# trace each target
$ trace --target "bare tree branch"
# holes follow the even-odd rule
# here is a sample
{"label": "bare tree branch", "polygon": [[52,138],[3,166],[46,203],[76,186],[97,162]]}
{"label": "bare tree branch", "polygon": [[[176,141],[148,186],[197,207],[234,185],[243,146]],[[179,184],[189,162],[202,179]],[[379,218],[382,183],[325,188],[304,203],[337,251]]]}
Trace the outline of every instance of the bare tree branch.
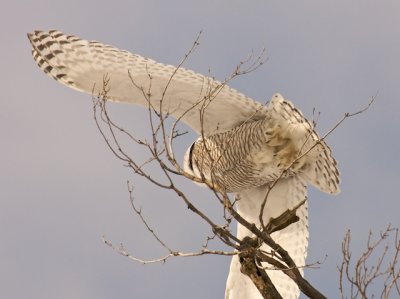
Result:
{"label": "bare tree branch", "polygon": [[[284,176],[286,174],[290,171],[297,162],[309,153],[322,142],[324,142],[327,137],[331,134],[347,119],[363,113],[368,110],[375,100],[377,96],[377,94],[371,97],[371,99],[367,105],[363,108],[357,111],[352,113],[346,112],[342,118],[336,122],[330,130],[322,137],[316,136],[318,138],[310,148],[303,152],[303,148],[313,133],[311,132],[300,149],[296,157],[280,174],[270,185],[263,202],[262,202],[259,214],[259,220],[262,226],[264,226],[264,222],[263,218],[265,207],[267,202],[267,198],[268,198],[271,191],[274,187]],[[316,127],[316,120],[313,120],[313,126]]]}
{"label": "bare tree branch", "polygon": [[398,259],[400,251],[399,228],[394,228],[389,224],[383,232],[381,232],[374,240],[371,230],[368,236],[366,248],[358,258],[354,259],[350,250],[351,234],[349,229],[342,243],[342,264],[338,267],[339,273],[339,288],[342,298],[361,298],[366,299],[375,297],[375,294],[370,291],[371,285],[381,285],[382,290],[380,296],[384,299],[390,298],[391,293],[395,293],[400,296],[399,280],[400,276],[400,268],[398,264]]}
{"label": "bare tree branch", "polygon": [[[155,101],[152,97],[152,74],[147,68],[148,86],[144,87],[135,82],[130,73],[127,74],[135,88],[139,89],[147,103],[149,126],[151,137],[150,141],[139,139],[112,121],[107,110],[107,104],[109,89],[109,79],[106,75],[103,80],[103,88],[101,93],[93,98],[94,119],[101,134],[107,145],[115,156],[121,160],[137,174],[143,177],[153,185],[170,191],[177,195],[190,210],[209,225],[214,236],[207,238],[200,251],[185,253],[171,248],[155,231],[144,217],[142,210],[135,206],[132,187],[128,185],[129,198],[133,210],[153,237],[167,252],[164,256],[149,260],[138,258],[128,252],[122,244],[118,247],[111,242],[103,238],[104,243],[121,255],[125,256],[132,260],[143,264],[163,262],[172,257],[192,257],[212,254],[228,256],[238,254],[242,267],[242,272],[251,279],[264,298],[281,298],[265,270],[272,269],[283,272],[295,282],[303,293],[311,298],[326,298],[303,277],[299,269],[310,265],[296,265],[286,250],[274,241],[271,237],[272,233],[283,229],[298,221],[296,211],[304,204],[305,200],[277,217],[264,222],[263,216],[266,203],[270,193],[280,179],[302,158],[322,142],[346,119],[362,113],[368,109],[375,99],[376,95],[365,108],[354,113],[347,113],[321,138],[317,138],[312,146],[303,152],[302,147],[295,160],[290,163],[270,185],[260,209],[260,226],[250,223],[239,214],[235,208],[236,199],[232,201],[225,189],[220,186],[214,172],[214,167],[224,155],[226,148],[222,148],[220,155],[214,157],[207,145],[204,130],[200,132],[203,144],[204,155],[207,155],[212,162],[209,180],[203,175],[199,178],[184,171],[176,159],[173,148],[175,139],[184,134],[176,130],[178,124],[185,115],[195,108],[200,110],[200,124],[204,126],[204,115],[209,106],[219,93],[226,87],[228,82],[239,75],[244,75],[255,70],[265,62],[263,58],[265,49],[253,61],[253,54],[236,66],[231,74],[224,81],[217,84],[208,83],[192,106],[187,109],[171,126],[167,126],[166,121],[170,115],[163,110],[163,103],[169,87],[180,68],[199,44],[200,33],[192,46],[171,75],[163,89],[161,99]],[[225,223],[219,224],[194,205],[190,198],[175,184],[175,176],[183,176],[195,182],[204,184],[211,190],[217,201],[223,207],[224,213],[223,218]],[[149,158],[142,162],[138,162],[129,155],[121,144],[120,135],[127,138],[135,144],[147,150]],[[247,237],[242,240],[233,235],[230,229],[230,222],[234,219],[253,234],[253,238]],[[236,251],[225,251],[209,249],[209,240],[218,238],[222,243]],[[156,178],[146,169],[148,165],[157,165],[163,178]],[[396,277],[395,281],[388,279],[386,287],[389,291],[398,287]],[[260,244],[266,244],[273,250],[273,255],[260,249]],[[391,271],[390,276],[398,277],[398,272]],[[242,124],[243,125],[252,120],[252,116]],[[226,141],[229,147],[229,136]],[[313,133],[308,138],[314,138]],[[205,96],[201,95],[206,90]]]}

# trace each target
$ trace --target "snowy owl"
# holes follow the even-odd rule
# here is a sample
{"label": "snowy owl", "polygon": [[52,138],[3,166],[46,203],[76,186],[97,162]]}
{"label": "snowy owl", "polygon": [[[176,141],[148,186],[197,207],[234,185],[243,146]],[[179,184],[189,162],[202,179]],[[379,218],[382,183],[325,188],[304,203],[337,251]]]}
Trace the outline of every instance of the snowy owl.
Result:
{"label": "snowy owl", "polygon": [[[32,54],[39,67],[48,75],[68,87],[91,94],[97,94],[101,91],[105,74],[109,79],[108,100],[136,104],[147,107],[149,103],[142,91],[149,90],[151,105],[159,111],[162,98],[162,111],[180,119],[201,136],[189,148],[184,158],[184,169],[196,177],[208,179],[226,191],[235,194],[237,212],[249,222],[259,225],[260,206],[272,182],[281,177],[270,191],[263,215],[265,223],[272,217],[276,217],[306,199],[308,183],[329,194],[337,194],[339,190],[339,173],[329,147],[318,136],[313,127],[293,105],[279,94],[275,94],[267,105],[263,105],[224,84],[189,70],[159,63],[147,58],[94,41],[87,41],[72,35],[67,35],[55,30],[46,32],[38,31],[28,34],[32,47]],[[305,265],[308,241],[308,215],[307,202],[297,210],[299,221],[270,236],[291,255],[297,266]],[[241,273],[239,260],[237,256],[232,259],[224,298],[235,299],[254,299],[262,297],[250,279]],[[266,270],[282,298],[298,298],[300,291],[294,282],[280,271]],[[251,236],[250,232],[239,224],[237,233],[239,239]],[[272,251],[267,245],[261,245],[263,250]]]}

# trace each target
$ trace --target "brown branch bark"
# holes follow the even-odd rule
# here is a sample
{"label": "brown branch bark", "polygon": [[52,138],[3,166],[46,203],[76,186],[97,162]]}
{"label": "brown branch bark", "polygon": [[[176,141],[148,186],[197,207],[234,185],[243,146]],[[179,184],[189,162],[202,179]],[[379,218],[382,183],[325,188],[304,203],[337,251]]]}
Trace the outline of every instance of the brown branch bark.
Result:
{"label": "brown branch bark", "polygon": [[[210,86],[206,97],[200,99],[173,124],[168,137],[165,120],[169,117],[162,110],[164,96],[178,69],[198,45],[198,37],[190,50],[171,76],[164,89],[159,104],[159,110],[153,106],[151,97],[152,75],[148,73],[149,87],[145,89],[135,83],[129,73],[133,85],[141,90],[144,97],[147,101],[150,127],[151,141],[141,141],[112,121],[106,109],[107,95],[109,91],[107,84],[109,80],[105,76],[103,91],[94,102],[94,116],[97,126],[107,145],[118,159],[122,160],[138,174],[142,176],[155,186],[169,190],[175,193],[193,213],[205,221],[210,227],[215,236],[229,247],[237,250],[241,264],[241,271],[251,279],[264,298],[282,298],[271,281],[261,263],[266,263],[282,271],[296,283],[304,294],[311,298],[321,299],[326,297],[317,290],[306,280],[301,275],[299,268],[307,265],[296,265],[285,249],[275,242],[270,235],[275,232],[283,229],[299,220],[295,212],[305,201],[286,211],[276,218],[270,220],[264,225],[262,217],[263,211],[269,192],[265,197],[260,213],[261,227],[257,227],[254,223],[247,222],[236,210],[227,193],[214,183],[212,172],[210,181],[195,177],[183,171],[175,157],[173,149],[173,142],[180,134],[175,129],[177,124],[183,116],[195,107],[201,111],[200,118],[204,121],[204,113],[210,104],[232,78],[252,71],[259,67],[263,62],[260,57],[246,69],[240,70],[245,62],[239,64],[228,78],[218,86]],[[187,195],[175,184],[173,175],[183,176],[193,181],[206,184],[230,216],[224,216],[225,224],[219,225],[202,211],[196,207]],[[153,260],[147,261],[137,258],[128,253],[123,247],[117,248],[110,242],[106,240],[104,242],[120,254],[140,263],[159,262],[165,262],[169,257],[186,256],[198,256],[208,254],[231,255],[235,253],[208,249],[206,246],[200,252],[186,253],[172,250],[147,223],[140,210],[136,209],[131,199],[133,208],[149,231],[168,252],[165,256]],[[126,153],[118,139],[117,132],[121,133],[137,144],[147,149],[150,154],[149,159],[143,163],[139,163]],[[231,217],[254,234],[254,238],[247,237],[241,241],[232,234],[229,227]],[[166,182],[155,179],[145,170],[144,166],[151,163],[156,163],[164,176]],[[322,141],[346,119],[363,112],[372,104],[374,97],[367,108],[352,114],[348,113],[320,140]],[[275,256],[271,256],[262,252],[259,248],[262,243],[266,244],[275,252]],[[97,116],[96,112],[100,112],[100,119],[105,125],[106,130],[103,129]],[[270,185],[271,190],[284,173]],[[299,156],[299,160],[313,148]],[[205,137],[202,131],[201,136]],[[293,165],[294,161],[287,170]]]}

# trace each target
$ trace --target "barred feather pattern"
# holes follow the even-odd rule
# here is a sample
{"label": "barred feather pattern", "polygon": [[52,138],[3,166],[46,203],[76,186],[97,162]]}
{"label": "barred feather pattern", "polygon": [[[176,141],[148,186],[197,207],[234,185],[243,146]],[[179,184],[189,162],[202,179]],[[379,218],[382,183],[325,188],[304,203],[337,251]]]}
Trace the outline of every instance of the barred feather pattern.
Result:
{"label": "barred feather pattern", "polygon": [[339,173],[336,166],[336,162],[325,142],[321,140],[310,124],[290,102],[283,100],[283,96],[276,94],[270,102],[264,120],[247,121],[227,132],[213,135],[207,138],[200,137],[189,149],[187,159],[189,163],[185,163],[187,170],[217,186],[228,192],[237,192],[270,183],[277,179],[298,175],[324,192],[335,194],[339,192]]}
{"label": "barred feather pattern", "polygon": [[[237,199],[237,211],[249,222],[259,225],[260,206],[271,183],[279,178],[275,186],[271,189],[263,216],[265,222],[306,199],[308,183],[329,194],[339,194],[339,174],[335,160],[328,145],[318,136],[312,125],[292,103],[286,100],[279,94],[275,94],[267,105],[263,105],[221,82],[186,69],[160,63],[148,58],[95,41],[90,41],[55,30],[45,31],[38,30],[28,34],[34,60],[43,72],[65,86],[96,96],[102,91],[105,77],[108,81],[108,99],[115,102],[130,103],[152,108],[176,118],[185,123],[201,136],[189,149],[185,155],[183,165],[185,170],[216,185],[228,192],[234,192]],[[296,211],[301,220],[271,235],[274,240],[287,250],[298,266],[304,266],[308,241],[308,220],[307,202]],[[241,274],[239,261],[235,256],[232,261],[226,289],[226,299],[257,299],[262,297],[248,277]],[[280,271],[267,269],[269,275],[283,298],[295,299],[300,295],[296,285]],[[251,235],[247,229],[238,224],[238,239]],[[260,249],[271,252],[265,243]]]}
{"label": "barred feather pattern", "polygon": [[109,80],[108,85],[109,91],[106,97],[111,101],[136,104],[147,107],[150,105],[159,112],[162,99],[162,112],[180,119],[198,133],[206,136],[229,130],[249,118],[253,119],[262,118],[265,112],[264,106],[234,89],[214,79],[184,68],[160,63],[148,58],[95,41],[88,41],[73,35],[67,35],[57,30],[43,31],[37,30],[27,35],[32,46],[32,54],[35,61],[43,72],[60,83],[76,90],[97,96],[102,90],[105,76]]}
{"label": "barred feather pattern", "polygon": [[252,154],[255,152],[260,152],[265,142],[263,132],[266,120],[245,123],[235,128],[230,131],[219,134],[213,135],[205,139],[200,138],[193,144],[190,150],[191,171],[195,173],[198,177],[204,176],[210,183],[214,184],[228,192],[234,192],[245,189],[263,185],[266,181],[272,181],[272,177],[263,177],[257,164],[252,161]]}
{"label": "barred feather pattern", "polygon": [[[306,181],[322,191],[332,195],[340,193],[339,185],[340,181],[340,175],[337,167],[337,163],[333,156],[330,147],[320,137],[308,120],[304,117],[300,110],[294,107],[290,101],[286,100],[279,94],[275,94],[270,101],[267,114],[274,124],[270,126],[279,129],[274,131],[279,133],[273,135],[273,140],[279,140],[286,138],[290,139],[289,146],[286,151],[281,152],[280,157],[286,159],[286,164],[290,164],[294,161],[299,162],[292,165],[292,169],[298,170],[298,174],[302,176]],[[302,159],[297,159],[305,154],[306,163],[301,163]]]}

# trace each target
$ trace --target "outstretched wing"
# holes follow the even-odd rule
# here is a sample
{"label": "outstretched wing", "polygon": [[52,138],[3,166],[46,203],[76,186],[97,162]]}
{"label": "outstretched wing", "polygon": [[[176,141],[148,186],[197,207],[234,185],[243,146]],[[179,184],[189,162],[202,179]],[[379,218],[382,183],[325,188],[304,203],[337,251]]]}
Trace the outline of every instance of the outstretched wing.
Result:
{"label": "outstretched wing", "polygon": [[[157,111],[160,107],[160,100],[162,99],[163,112],[178,118],[183,116],[182,120],[198,133],[203,130],[205,136],[229,130],[250,118],[264,117],[265,108],[259,103],[249,98],[243,94],[213,79],[183,68],[162,64],[136,54],[94,41],[87,41],[72,35],[66,35],[54,29],[48,32],[36,31],[27,35],[33,47],[32,53],[35,60],[39,66],[45,73],[66,86],[87,93],[96,95],[103,89],[103,82],[105,75],[109,80],[108,86],[110,90],[108,96],[110,100],[118,102],[132,103],[148,107],[148,98]],[[201,123],[201,114],[204,113],[204,119]]]}
{"label": "outstretched wing", "polygon": [[[290,255],[298,267],[304,266],[307,254],[308,238],[309,234],[308,229],[308,218],[307,201],[299,208],[296,213],[300,220],[280,231],[274,232],[271,236],[275,242],[282,246]],[[269,194],[263,216],[265,224],[270,218],[279,216],[286,210],[295,206],[307,197],[306,183],[298,177],[292,177],[279,180]],[[257,289],[249,278],[241,273],[240,268],[240,263],[236,255],[232,260],[226,290],[225,299],[241,299],[245,298],[258,299],[262,299],[262,297]],[[259,224],[259,217],[260,207],[268,189],[265,187],[261,187],[243,191],[238,194],[237,210],[241,216],[251,223]],[[274,285],[283,298],[288,299],[295,299],[299,297],[300,292],[296,284],[287,276],[282,271],[276,270],[266,270]],[[238,224],[238,238],[241,239],[252,234],[246,228]],[[264,244],[260,249],[271,253],[271,248]],[[271,265],[263,265],[266,267],[271,267]],[[301,273],[303,273],[302,268],[300,268]]]}

